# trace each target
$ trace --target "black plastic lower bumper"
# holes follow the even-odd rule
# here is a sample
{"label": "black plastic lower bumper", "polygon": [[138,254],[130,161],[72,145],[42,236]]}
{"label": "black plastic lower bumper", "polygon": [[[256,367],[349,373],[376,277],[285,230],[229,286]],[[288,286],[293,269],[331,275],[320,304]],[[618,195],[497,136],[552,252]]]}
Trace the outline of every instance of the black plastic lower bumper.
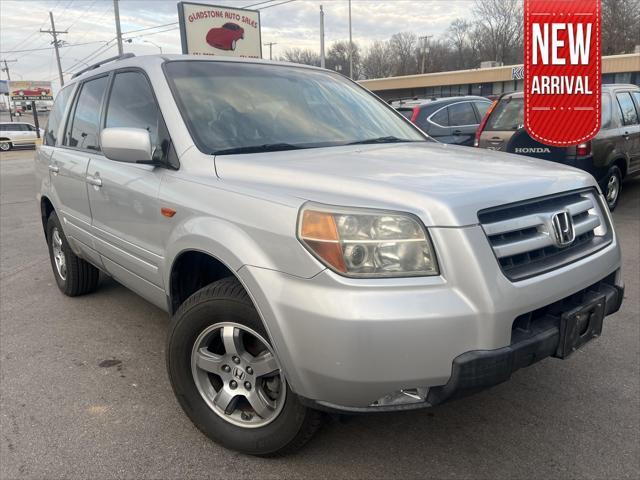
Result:
{"label": "black plastic lower bumper", "polygon": [[[550,356],[564,358],[572,352],[567,350],[567,342],[577,346],[583,345],[572,331],[567,331],[564,320],[566,312],[580,312],[580,307],[593,305],[593,310],[600,308],[599,314],[599,327],[602,328],[602,318],[619,310],[623,298],[624,288],[606,283],[602,281],[580,293],[579,298],[570,297],[547,307],[528,325],[528,331],[516,329],[512,335],[512,344],[496,350],[466,352],[455,358],[452,367],[452,375],[446,385],[430,388],[426,401],[431,405],[436,405],[449,400],[462,397],[501,383],[509,379],[513,372]],[[601,331],[597,330],[592,336],[598,336]]]}

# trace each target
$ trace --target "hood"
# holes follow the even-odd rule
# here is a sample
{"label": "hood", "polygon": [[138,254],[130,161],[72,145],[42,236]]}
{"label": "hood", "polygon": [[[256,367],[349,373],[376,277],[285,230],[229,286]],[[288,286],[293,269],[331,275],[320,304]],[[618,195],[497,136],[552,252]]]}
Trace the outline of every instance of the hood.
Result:
{"label": "hood", "polygon": [[527,157],[482,149],[421,142],[415,143],[348,146],[239,155],[222,155],[215,158],[216,172],[223,181],[244,184],[278,195],[290,195],[301,199],[334,205],[377,208],[411,212],[421,217],[426,226],[464,226],[478,223],[477,212],[482,209],[533,198],[596,185],[591,176],[584,172],[570,167]]}

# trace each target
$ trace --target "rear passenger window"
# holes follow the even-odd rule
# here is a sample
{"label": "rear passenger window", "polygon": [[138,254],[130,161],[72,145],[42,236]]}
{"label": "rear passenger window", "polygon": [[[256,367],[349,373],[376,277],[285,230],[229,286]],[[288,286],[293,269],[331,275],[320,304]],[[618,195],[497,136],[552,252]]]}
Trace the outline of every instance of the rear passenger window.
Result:
{"label": "rear passenger window", "polygon": [[484,117],[491,104],[490,102],[474,102],[475,105],[479,115],[479,120],[482,120]]}
{"label": "rear passenger window", "polygon": [[443,108],[432,116],[430,120],[440,126],[445,126],[443,127],[449,126],[448,108],[447,110],[446,106],[445,108]]}
{"label": "rear passenger window", "polygon": [[57,96],[47,122],[44,135],[43,142],[46,145],[53,146],[56,144],[59,127],[73,87],[67,87],[60,91]]}
{"label": "rear passenger window", "polygon": [[633,125],[638,123],[638,115],[635,108],[634,104],[629,92],[622,92],[616,94],[616,95],[622,116],[624,126],[625,125]]}
{"label": "rear passenger window", "polygon": [[449,126],[458,126],[473,125],[479,123],[476,119],[475,113],[472,106],[470,102],[464,102],[451,105],[448,107],[449,111]]}
{"label": "rear passenger window", "polygon": [[106,117],[106,128],[116,127],[135,128],[145,129],[150,133],[152,146],[158,146],[158,134],[160,125],[162,121],[158,106],[153,95],[151,87],[145,76],[138,72],[124,72],[116,74],[110,96]]}
{"label": "rear passenger window", "polygon": [[88,81],[82,85],[76,105],[70,128],[68,126],[68,137],[65,144],[72,147],[91,150],[100,151],[99,140],[100,109],[104,92],[108,82],[108,77],[107,76]]}

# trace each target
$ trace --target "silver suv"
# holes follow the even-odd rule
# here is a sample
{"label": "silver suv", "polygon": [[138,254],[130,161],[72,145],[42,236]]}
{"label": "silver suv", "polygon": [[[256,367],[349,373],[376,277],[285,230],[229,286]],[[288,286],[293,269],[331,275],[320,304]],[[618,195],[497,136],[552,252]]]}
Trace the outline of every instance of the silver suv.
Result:
{"label": "silver suv", "polygon": [[55,280],[64,294],[74,297],[97,289],[100,270],[169,313],[172,319],[165,351],[170,382],[184,411],[204,434],[228,447],[252,454],[267,455],[292,451],[310,439],[325,412],[379,412],[427,407],[506,381],[514,371],[549,356],[563,358],[602,332],[603,317],[618,310],[622,301],[621,254],[609,210],[592,176],[571,167],[501,153],[435,143],[387,104],[342,75],[316,68],[262,61],[165,55],[118,59],[87,70],[59,92],[36,161],[39,202]]}

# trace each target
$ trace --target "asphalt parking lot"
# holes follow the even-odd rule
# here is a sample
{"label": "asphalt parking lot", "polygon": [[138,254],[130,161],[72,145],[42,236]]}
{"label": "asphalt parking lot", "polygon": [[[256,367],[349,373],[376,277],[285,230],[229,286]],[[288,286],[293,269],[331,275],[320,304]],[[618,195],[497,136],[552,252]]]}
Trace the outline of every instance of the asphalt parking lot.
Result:
{"label": "asphalt parking lot", "polygon": [[359,416],[330,421],[304,449],[294,456],[272,459],[253,458],[229,451],[209,441],[190,423],[175,400],[165,370],[165,335],[168,323],[166,314],[110,279],[103,279],[99,292],[72,300],[59,293],[52,275],[36,203],[31,150],[1,154],[0,167],[0,478],[7,478],[363,478],[640,478],[640,178],[626,182],[615,220],[623,248],[626,298],[621,311],[606,320],[602,336],[565,361],[549,359],[516,373],[510,381],[478,395],[427,410],[410,413]]}

